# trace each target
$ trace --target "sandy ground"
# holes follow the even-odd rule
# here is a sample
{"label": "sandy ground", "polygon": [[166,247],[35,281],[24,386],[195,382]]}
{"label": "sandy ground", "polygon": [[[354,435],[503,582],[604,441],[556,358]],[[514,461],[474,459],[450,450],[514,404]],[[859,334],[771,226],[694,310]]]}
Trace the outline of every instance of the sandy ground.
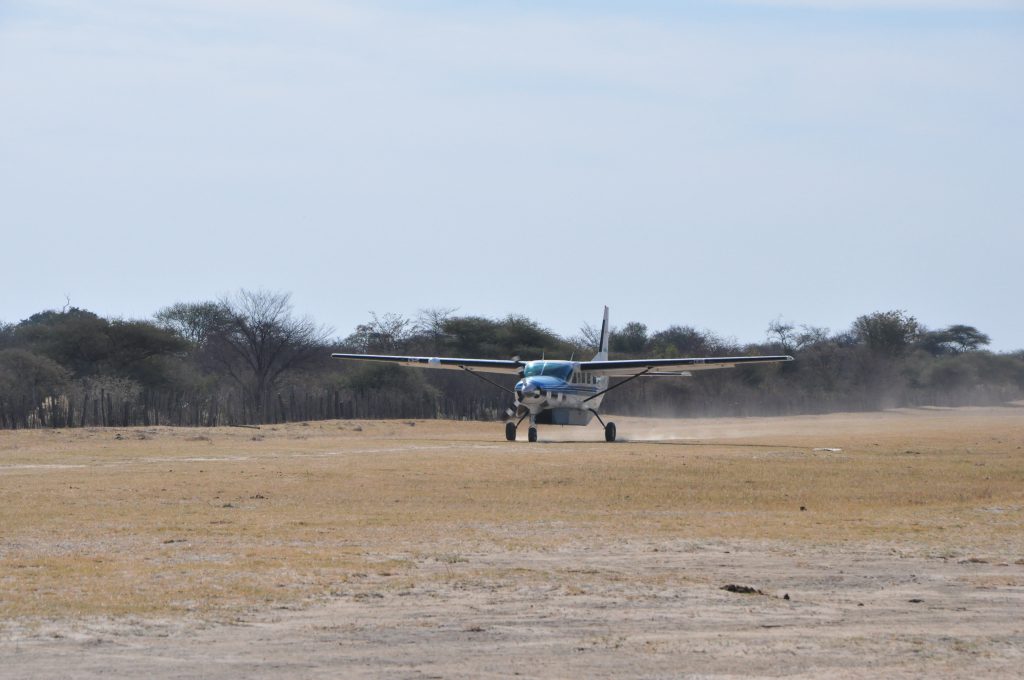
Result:
{"label": "sandy ground", "polygon": [[[1024,677],[1024,491],[1024,411],[1008,408],[902,412],[801,418],[668,421],[623,420],[619,431],[636,440],[607,447],[595,431],[551,428],[541,445],[505,444],[494,424],[416,423],[414,440],[403,423],[369,423],[312,436],[292,427],[266,432],[267,440],[253,440],[249,432],[224,432],[196,441],[197,431],[158,431],[128,451],[120,447],[132,430],[5,435],[0,441],[0,488],[10,500],[17,490],[108,483],[115,469],[138,481],[134,491],[118,481],[127,503],[143,506],[145,474],[152,467],[196,470],[188,485],[218,461],[225,471],[259,462],[265,471],[254,482],[279,504],[266,518],[291,512],[283,501],[316,487],[313,478],[296,487],[272,487],[269,477],[308,468],[323,477],[338,468],[376,480],[370,488],[381,497],[376,521],[353,523],[345,535],[360,544],[359,561],[331,568],[318,561],[301,571],[299,553],[283,553],[297,580],[315,584],[291,600],[253,596],[215,610],[139,604],[162,596],[156,586],[114,614],[79,592],[93,589],[105,598],[135,563],[93,582],[86,571],[69,569],[55,588],[21,574],[35,567],[52,569],[53,541],[67,540],[67,525],[50,519],[41,527],[10,512],[0,516],[0,585],[0,678],[164,677],[169,678],[310,677],[478,678],[483,677]],[[72,561],[121,544],[107,542],[110,516],[95,535],[88,527],[96,509],[73,520],[83,538],[60,559]],[[683,466],[723,492],[721,497],[656,493],[658,477],[682,474]],[[481,493],[457,499],[451,491],[494,480],[529,481],[521,494]],[[818,469],[837,484],[822,495],[794,496],[789,482]],[[602,506],[605,478],[640,459],[643,471],[617,482],[622,500]],[[215,549],[238,572],[247,570],[244,557],[275,534],[268,528],[246,542],[236,561],[223,541]],[[450,470],[434,482],[423,476],[389,487],[362,461],[372,461],[392,479],[396,472]],[[880,468],[885,480],[905,471],[886,496],[856,489]],[[203,528],[185,544],[194,557],[214,554]],[[203,527],[214,522],[235,501],[204,505]],[[424,498],[413,514],[391,516],[382,509]],[[127,521],[134,541],[148,530],[142,517]],[[741,485],[765,481],[763,493],[744,497]],[[326,505],[295,515],[307,523],[327,512]],[[576,490],[567,496],[549,495],[548,481]],[[158,537],[190,525],[183,515],[177,528],[161,522]],[[178,539],[161,539],[153,551],[174,550]],[[229,588],[227,577],[211,571],[214,587]],[[147,582],[166,576],[163,566],[146,573]],[[749,586],[759,592],[729,592],[725,585]],[[319,532],[304,547],[331,541]],[[845,500],[821,512],[830,495]],[[145,555],[143,541],[125,548]],[[373,499],[359,498],[352,507],[372,505]]]}
{"label": "sandy ground", "polygon": [[[805,677],[1019,677],[1024,670],[1024,592],[1019,585],[1022,567],[897,557],[889,551],[817,550],[808,546],[745,543],[617,543],[613,545],[572,545],[546,553],[467,555],[468,560],[529,570],[575,570],[592,576],[583,588],[456,579],[443,586],[357,596],[338,591],[335,601],[299,611],[261,612],[233,625],[193,627],[181,623],[125,620],[71,630],[56,622],[33,635],[3,642],[4,677],[225,677],[633,677],[782,676]],[[689,588],[638,586],[633,579],[684,572],[695,582]],[[718,589],[727,584],[754,584],[766,594],[738,594]]]}

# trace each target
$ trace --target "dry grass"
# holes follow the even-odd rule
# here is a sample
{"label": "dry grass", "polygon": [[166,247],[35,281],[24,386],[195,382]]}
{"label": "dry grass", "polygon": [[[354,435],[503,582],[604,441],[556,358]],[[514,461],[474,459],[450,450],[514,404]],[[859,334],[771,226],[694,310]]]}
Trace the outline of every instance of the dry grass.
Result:
{"label": "dry grass", "polygon": [[[823,544],[857,541],[889,542],[896,549],[963,559],[980,558],[1012,562],[1024,558],[1024,410],[1008,408],[909,411],[796,418],[669,421],[621,419],[619,432],[642,440],[606,446],[598,429],[542,428],[541,444],[505,443],[499,424],[432,422],[330,422],[247,429],[186,430],[167,428],[0,432],[0,622],[130,615],[229,619],[254,608],[292,605],[341,591],[368,596],[381,589],[402,590],[424,580],[552,578],[552,574],[510,574],[475,567],[463,555],[489,547],[553,550],[578,538],[752,539]],[[564,587],[583,593],[596,574],[555,573]],[[587,441],[543,441],[544,436]]]}

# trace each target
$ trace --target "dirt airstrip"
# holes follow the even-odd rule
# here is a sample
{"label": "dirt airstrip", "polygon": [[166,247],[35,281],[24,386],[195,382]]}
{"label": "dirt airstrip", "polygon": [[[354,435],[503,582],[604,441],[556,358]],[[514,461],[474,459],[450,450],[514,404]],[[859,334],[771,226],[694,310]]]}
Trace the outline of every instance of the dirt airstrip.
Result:
{"label": "dirt airstrip", "polygon": [[599,428],[541,428],[540,443],[504,442],[501,424],[412,421],[340,421],[211,430],[164,428],[0,432],[0,678],[192,677],[729,677],[1022,677],[1024,670],[1024,408],[983,409],[928,409],[783,418],[665,420],[617,419],[621,442],[604,444]]}

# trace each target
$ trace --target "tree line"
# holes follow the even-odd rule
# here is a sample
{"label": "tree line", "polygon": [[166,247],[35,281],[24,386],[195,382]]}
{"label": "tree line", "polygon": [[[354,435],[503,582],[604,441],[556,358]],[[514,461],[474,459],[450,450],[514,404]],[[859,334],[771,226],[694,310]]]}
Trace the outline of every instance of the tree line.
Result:
{"label": "tree line", "polygon": [[[452,371],[411,370],[389,365],[357,364],[329,359],[332,351],[448,356],[589,359],[598,345],[598,329],[585,325],[575,336],[562,337],[522,314],[494,318],[460,315],[453,309],[428,309],[413,317],[376,313],[344,338],[295,311],[287,293],[245,290],[216,300],[174,303],[141,320],[110,319],[73,306],[39,312],[17,323],[0,324],[0,428],[156,425],[219,426],[340,418],[441,418],[498,420],[512,403],[508,394],[469,375]],[[603,408],[610,413],[665,416],[794,414],[929,405],[946,406],[999,404],[1024,397],[1024,352],[992,353],[988,335],[965,323],[931,330],[903,310],[863,314],[840,332],[776,319],[768,324],[764,342],[744,344],[692,326],[678,325],[655,331],[636,321],[612,330],[611,351],[615,357],[731,356],[789,353],[796,362],[694,374],[693,378],[644,378],[609,393]],[[510,387],[514,379],[501,376],[495,380]]]}

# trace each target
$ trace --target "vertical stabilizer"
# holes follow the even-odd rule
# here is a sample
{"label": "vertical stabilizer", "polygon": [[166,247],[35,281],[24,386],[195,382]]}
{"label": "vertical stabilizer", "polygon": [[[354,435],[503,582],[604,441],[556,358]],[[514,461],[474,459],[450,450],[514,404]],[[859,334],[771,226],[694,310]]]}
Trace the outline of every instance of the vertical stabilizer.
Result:
{"label": "vertical stabilizer", "polygon": [[609,323],[609,308],[605,306],[602,326],[600,336],[600,344],[598,354],[592,359],[595,361],[608,360],[608,355],[610,328]]}

